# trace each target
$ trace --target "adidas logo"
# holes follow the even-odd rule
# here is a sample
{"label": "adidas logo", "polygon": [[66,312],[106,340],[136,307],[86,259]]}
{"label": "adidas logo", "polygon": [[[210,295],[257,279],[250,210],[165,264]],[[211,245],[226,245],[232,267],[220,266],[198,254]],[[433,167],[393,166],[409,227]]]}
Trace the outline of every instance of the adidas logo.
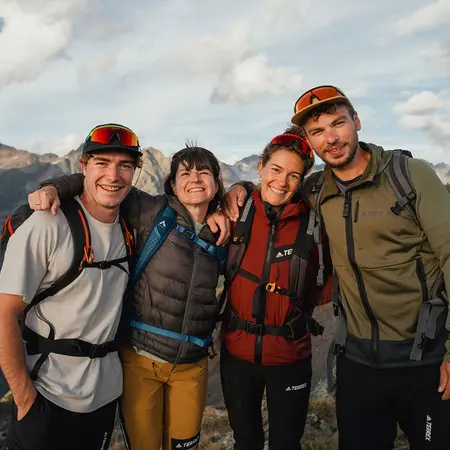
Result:
{"label": "adidas logo", "polygon": [[189,440],[183,440],[176,445],[175,448],[178,449],[189,449],[193,447],[198,443],[200,439],[200,435],[198,433],[195,437]]}
{"label": "adidas logo", "polygon": [[427,414],[426,421],[426,425],[425,440],[431,442],[431,438],[432,422],[432,418],[428,415]]}
{"label": "adidas logo", "polygon": [[276,258],[280,258],[286,256],[290,256],[292,254],[293,250],[292,247],[291,249],[287,249],[282,251],[279,251],[276,256]]}
{"label": "adidas logo", "polygon": [[287,387],[285,391],[287,392],[291,391],[295,391],[303,389],[307,386],[307,383],[303,383],[303,384],[295,386]]}

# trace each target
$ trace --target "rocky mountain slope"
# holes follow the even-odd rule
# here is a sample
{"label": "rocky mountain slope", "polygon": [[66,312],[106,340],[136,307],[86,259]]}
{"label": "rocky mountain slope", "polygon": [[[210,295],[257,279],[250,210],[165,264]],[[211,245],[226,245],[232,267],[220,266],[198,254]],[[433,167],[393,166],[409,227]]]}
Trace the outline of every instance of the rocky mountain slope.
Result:
{"label": "rocky mountain slope", "polygon": [[[36,189],[40,181],[66,173],[76,172],[80,170],[78,161],[81,153],[81,148],[74,150],[61,158],[51,153],[40,155],[17,149],[0,143],[0,222],[4,220],[6,216],[18,206],[26,201],[28,193]],[[165,156],[161,151],[150,147],[143,150],[144,165],[141,171],[137,171],[136,186],[145,191],[154,194],[162,192],[164,178],[169,169],[170,158]],[[256,181],[258,177],[257,170],[258,155],[251,155],[232,165],[221,163],[222,175],[226,187],[241,179]],[[442,163],[432,166],[444,183],[450,183],[450,165]]]}
{"label": "rocky mountain slope", "polygon": [[[81,149],[74,150],[62,157],[52,154],[39,155],[0,144],[0,221],[3,222],[7,215],[18,206],[26,201],[28,194],[37,188],[40,181],[66,173],[78,172],[80,169],[78,160],[81,154]],[[160,193],[163,189],[164,176],[169,172],[170,158],[164,156],[162,152],[153,148],[146,148],[143,152],[144,167],[137,173],[135,182],[137,187],[152,194]],[[221,163],[222,173],[225,186],[229,186],[236,181],[242,179],[257,180],[257,174],[256,168],[258,157],[254,155],[244,159],[233,165]]]}

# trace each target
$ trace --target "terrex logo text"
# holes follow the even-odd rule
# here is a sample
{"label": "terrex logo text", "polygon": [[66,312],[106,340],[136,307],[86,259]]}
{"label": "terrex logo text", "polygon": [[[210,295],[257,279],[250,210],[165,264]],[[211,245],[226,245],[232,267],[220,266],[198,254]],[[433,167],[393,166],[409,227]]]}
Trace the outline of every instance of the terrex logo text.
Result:
{"label": "terrex logo text", "polygon": [[431,417],[428,414],[426,420],[426,425],[425,440],[431,442],[432,421]]}
{"label": "terrex logo text", "polygon": [[307,383],[304,383],[299,385],[287,387],[285,391],[287,392],[290,391],[295,391],[303,389],[307,386]]}

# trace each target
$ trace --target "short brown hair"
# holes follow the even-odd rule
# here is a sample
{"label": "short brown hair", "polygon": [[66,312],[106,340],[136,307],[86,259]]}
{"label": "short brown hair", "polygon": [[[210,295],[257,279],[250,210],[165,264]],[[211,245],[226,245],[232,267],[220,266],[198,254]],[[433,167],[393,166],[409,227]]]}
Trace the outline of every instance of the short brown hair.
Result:
{"label": "short brown hair", "polygon": [[[283,145],[275,144],[271,142],[268,143],[260,156],[260,161],[263,167],[265,166],[272,156],[275,153],[280,150],[287,150],[297,154],[305,161],[305,167],[303,177],[307,175],[310,171],[314,165],[314,156],[311,151],[311,156],[304,155],[300,150],[300,143],[294,140],[291,144],[287,146]],[[286,129],[282,134],[289,134],[299,136],[299,138],[304,139],[304,135],[302,127],[296,125],[292,125],[292,126]]]}
{"label": "short brown hair", "polygon": [[352,119],[356,113],[355,109],[347,103],[339,102],[335,103],[327,103],[321,104],[314,108],[303,116],[298,124],[302,129],[303,134],[305,134],[304,127],[307,122],[312,118],[316,122],[322,114],[334,114],[338,108],[338,107],[342,106],[346,107]]}

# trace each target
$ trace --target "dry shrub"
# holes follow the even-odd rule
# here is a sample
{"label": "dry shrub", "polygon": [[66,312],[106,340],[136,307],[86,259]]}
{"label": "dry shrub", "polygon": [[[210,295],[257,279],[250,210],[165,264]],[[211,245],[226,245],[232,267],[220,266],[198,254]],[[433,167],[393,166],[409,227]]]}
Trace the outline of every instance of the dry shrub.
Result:
{"label": "dry shrub", "polygon": [[335,415],[335,404],[334,399],[330,396],[325,397],[315,397],[311,398],[309,406],[309,412],[315,414],[320,417],[325,419],[328,418],[333,418]]}

